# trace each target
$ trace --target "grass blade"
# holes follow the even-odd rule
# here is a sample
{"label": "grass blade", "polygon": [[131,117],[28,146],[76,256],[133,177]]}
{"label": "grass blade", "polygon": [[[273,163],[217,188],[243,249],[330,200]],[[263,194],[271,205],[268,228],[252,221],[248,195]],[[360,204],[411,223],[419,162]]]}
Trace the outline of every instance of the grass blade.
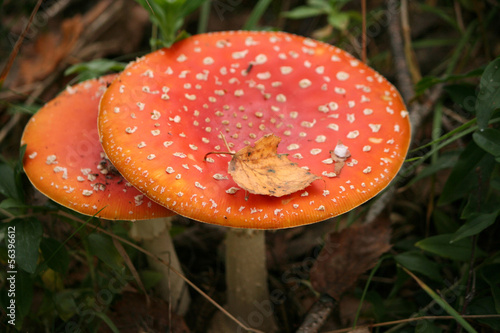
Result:
{"label": "grass blade", "polygon": [[255,6],[250,16],[244,25],[242,29],[245,30],[255,30],[257,27],[258,22],[264,13],[271,3],[271,0],[259,0]]}
{"label": "grass blade", "polygon": [[371,271],[367,282],[363,291],[355,317],[352,328],[355,329],[357,325],[357,322],[361,313],[363,303],[366,295],[368,291],[368,288],[373,277],[379,268],[382,262],[385,258],[381,258],[376,265]]}
{"label": "grass blade", "polygon": [[203,3],[200,8],[200,13],[197,30],[197,33],[200,34],[207,32],[208,22],[210,16],[211,6],[211,1],[210,0],[203,2]]}
{"label": "grass blade", "polygon": [[424,291],[451,316],[466,330],[470,333],[477,333],[477,331],[451,306],[435,292],[421,280],[409,270],[402,266],[400,267],[415,280]]}

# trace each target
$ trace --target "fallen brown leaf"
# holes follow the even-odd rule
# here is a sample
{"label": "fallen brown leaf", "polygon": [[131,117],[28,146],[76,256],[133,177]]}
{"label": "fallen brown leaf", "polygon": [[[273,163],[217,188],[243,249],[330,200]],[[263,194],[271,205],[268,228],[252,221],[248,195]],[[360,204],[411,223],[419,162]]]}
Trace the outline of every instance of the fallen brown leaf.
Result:
{"label": "fallen brown leaf", "polygon": [[389,223],[386,218],[370,224],[352,226],[339,232],[330,233],[325,244],[310,272],[310,277],[313,288],[320,293],[326,293],[338,300],[340,299],[341,294],[353,286],[358,279],[360,275],[375,265],[382,254],[390,249],[390,239],[391,229]]}
{"label": "fallen brown leaf", "polygon": [[273,134],[268,134],[256,141],[254,146],[248,146],[235,153],[229,165],[229,173],[240,187],[251,193],[279,197],[296,192],[307,187],[314,181],[321,178],[293,163],[288,159],[287,154],[277,154],[277,148],[281,139],[277,136]]}
{"label": "fallen brown leaf", "polygon": [[144,31],[149,22],[147,11],[134,1],[120,0],[101,0],[92,5],[85,13],[59,21],[59,16],[53,18],[50,25],[39,30],[34,28],[35,33],[30,37],[33,42],[25,41],[17,60],[19,65],[15,69],[17,74],[12,86],[18,87],[43,80],[53,73],[61,73],[64,69],[68,65],[118,54],[127,54],[136,50],[144,35]]}
{"label": "fallen brown leaf", "polygon": [[78,15],[74,17],[64,20],[61,27],[61,31],[57,32],[48,32],[40,35],[33,46],[32,57],[28,57],[22,60],[20,64],[20,81],[24,84],[28,84],[44,78],[54,71],[64,58],[70,54],[78,40],[83,30],[82,17]]}

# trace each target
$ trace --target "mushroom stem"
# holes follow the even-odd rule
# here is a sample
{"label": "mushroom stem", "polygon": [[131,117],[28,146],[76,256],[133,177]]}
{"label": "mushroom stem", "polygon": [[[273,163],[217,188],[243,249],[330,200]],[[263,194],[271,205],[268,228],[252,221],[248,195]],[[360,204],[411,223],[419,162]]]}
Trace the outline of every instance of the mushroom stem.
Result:
{"label": "mushroom stem", "polygon": [[265,230],[239,229],[230,228],[227,234],[226,243],[226,272],[227,294],[227,309],[233,315],[248,326],[266,332],[270,332],[275,331],[276,325],[274,318],[274,306],[271,301],[268,289],[266,261],[265,234]]}
{"label": "mushroom stem", "polygon": [[[174,247],[170,234],[171,222],[174,217],[161,218],[139,221],[133,223],[130,232],[130,236],[137,241],[142,241],[144,249],[152,253],[166,262],[172,267],[178,271],[182,272],[181,266]],[[174,311],[180,315],[185,315],[188,309],[190,302],[190,297],[184,281],[178,276],[170,271],[168,267],[154,258],[148,257],[148,263],[151,268],[163,274],[164,278],[158,283],[157,288],[159,293],[163,299],[173,306]]]}

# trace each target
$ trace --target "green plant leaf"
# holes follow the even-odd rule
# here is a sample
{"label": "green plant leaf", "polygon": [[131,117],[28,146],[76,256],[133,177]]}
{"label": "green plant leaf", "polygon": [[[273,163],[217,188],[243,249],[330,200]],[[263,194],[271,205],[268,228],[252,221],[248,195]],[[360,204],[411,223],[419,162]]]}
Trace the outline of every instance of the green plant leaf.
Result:
{"label": "green plant leaf", "polygon": [[41,224],[41,222],[34,218],[28,218],[21,220],[17,220],[14,225],[15,226],[16,252],[16,265],[28,273],[34,273],[36,269],[39,255],[39,247],[42,237],[43,230]]}
{"label": "green plant leaf", "polygon": [[453,235],[451,242],[453,243],[462,239],[479,233],[494,223],[498,214],[500,210],[492,213],[477,213],[472,216],[467,220],[465,224],[460,227]]}
{"label": "green plant leaf", "polygon": [[422,274],[436,281],[440,281],[441,277],[439,271],[439,265],[435,262],[430,260],[423,254],[419,252],[415,251],[406,252],[396,255],[394,258],[399,264],[414,272]]}
{"label": "green plant leaf", "polygon": [[347,28],[349,24],[350,18],[349,14],[344,12],[334,12],[336,13],[331,13],[328,17],[328,23],[335,28],[341,31],[345,31]]}
{"label": "green plant leaf", "polygon": [[[443,77],[427,76],[422,78],[415,86],[416,94],[420,95],[433,86],[440,83],[453,81],[460,80],[467,78],[476,77],[480,76],[484,70],[483,68],[478,68],[464,74],[448,75]],[[473,111],[475,104],[476,99],[475,86],[472,95],[468,94],[471,92],[467,89],[467,95],[463,96],[463,98],[471,96],[471,101],[467,100],[472,105],[467,104],[468,106],[467,110]],[[464,86],[461,83],[460,86]]]}
{"label": "green plant leaf", "polygon": [[[472,301],[467,308],[470,314],[475,315],[493,314],[496,312],[494,298],[491,296],[484,297],[475,297]],[[497,318],[479,318],[476,320],[480,323],[485,324],[491,327],[493,331],[500,332],[500,320]]]}
{"label": "green plant leaf", "polygon": [[496,129],[490,128],[485,129],[477,131],[473,134],[473,138],[476,144],[484,150],[492,155],[496,157],[500,156],[500,131]]}
{"label": "green plant leaf", "polygon": [[493,190],[500,192],[500,166],[497,166],[496,170],[492,173],[492,175],[489,180],[489,187]]}
{"label": "green plant leaf", "polygon": [[491,116],[496,109],[500,108],[500,57],[490,63],[486,68],[480,80],[480,87],[476,102],[476,110],[479,129],[486,129]]}
{"label": "green plant leaf", "polygon": [[102,234],[93,233],[88,236],[89,249],[91,254],[96,256],[106,264],[115,270],[121,270],[122,266],[123,260],[119,253],[116,249],[110,237],[106,235]]}
{"label": "green plant leaf", "polygon": [[328,14],[328,11],[323,8],[314,7],[310,6],[299,6],[287,12],[285,12],[281,15],[290,19],[302,19],[321,15]]}
{"label": "green plant leaf", "polygon": [[21,320],[30,312],[32,303],[33,295],[33,287],[34,283],[33,280],[28,273],[22,271],[18,271],[16,275],[16,306],[18,310],[18,316],[20,317],[15,320]]}
{"label": "green plant leaf", "polygon": [[150,270],[141,270],[139,273],[140,278],[143,283],[145,289],[148,290],[157,285],[163,278],[163,274],[159,272]]}
{"label": "green plant leaf", "polygon": [[432,220],[438,234],[454,233],[458,229],[460,225],[457,221],[457,219],[438,208],[435,208],[432,213]]}
{"label": "green plant leaf", "polygon": [[150,42],[153,47],[159,46],[162,47],[170,47],[172,44],[188,35],[185,31],[181,31],[186,16],[200,6],[206,0],[167,0],[136,0],[140,5],[146,9],[149,14],[149,17],[152,23],[159,27],[161,34],[161,39],[152,39]]}
{"label": "green plant leaf", "polygon": [[0,203],[0,208],[8,210],[8,209],[15,208],[24,208],[29,207],[29,206],[23,203],[22,203],[15,199],[11,198],[7,198]]}
{"label": "green plant leaf", "polygon": [[[366,293],[365,302],[371,304],[371,312],[375,320],[375,321],[379,322],[386,318],[388,310],[384,303],[385,303],[385,298],[380,293],[375,290],[368,290]],[[362,314],[362,300],[361,297],[359,303],[357,313],[358,319]],[[358,323],[356,320],[353,324],[353,329]]]}
{"label": "green plant leaf", "polygon": [[14,173],[17,195],[16,199],[17,199],[22,202],[25,202],[25,200],[23,188],[24,182],[23,184],[24,174],[23,161],[27,146],[26,144],[25,144],[20,147],[18,158],[15,164],[14,165]]}
{"label": "green plant leaf", "polygon": [[476,93],[476,86],[471,84],[467,84],[463,83],[464,84],[452,84],[446,85],[443,89],[447,92],[453,103],[457,104],[462,109],[471,112],[475,113]]}
{"label": "green plant leaf", "polygon": [[439,78],[434,76],[424,76],[415,86],[416,94],[419,95],[423,94],[426,91],[430,88],[437,84],[442,82],[442,79]]}
{"label": "green plant leaf", "polygon": [[48,267],[61,274],[66,274],[69,264],[69,256],[67,251],[65,247],[58,241],[54,239],[50,238],[43,238],[40,244],[40,248],[43,256]]}
{"label": "green plant leaf", "polygon": [[446,258],[459,261],[465,261],[469,260],[471,256],[472,246],[473,246],[471,240],[467,238],[451,243],[451,241],[453,238],[454,234],[443,234],[441,235],[431,236],[416,243],[415,246],[427,252],[435,254],[440,256]]}
{"label": "green plant leaf", "polygon": [[495,310],[496,313],[500,313],[500,285],[499,287],[500,281],[500,277],[498,273],[500,268],[500,264],[495,264],[493,265],[488,265],[484,267],[480,270],[481,277],[486,281],[490,288],[491,294],[494,300]]}
{"label": "green plant leaf", "polygon": [[470,142],[460,156],[456,164],[446,182],[440,197],[438,201],[438,205],[442,205],[450,203],[461,198],[467,197],[473,189],[477,188],[478,184],[478,176],[476,168],[482,161],[486,154],[483,150],[478,147],[474,142]]}
{"label": "green plant leaf", "polygon": [[109,72],[117,72],[121,71],[126,67],[126,63],[116,61],[108,59],[97,59],[87,62],[79,63],[72,66],[65,70],[64,75],[79,74],[85,74],[86,72],[85,78],[91,78],[101,76]]}
{"label": "green plant leaf", "polygon": [[77,306],[75,302],[73,290],[64,290],[56,293],[53,297],[56,309],[58,314],[63,321],[67,321],[73,317],[77,312]]}
{"label": "green plant leaf", "polygon": [[450,152],[446,152],[439,156],[437,160],[433,163],[422,170],[411,180],[409,184],[411,185],[425,178],[433,175],[442,170],[447,169],[454,167],[458,159],[459,153],[460,152],[454,151]]}
{"label": "green plant leaf", "polygon": [[0,194],[8,198],[12,198],[17,199],[18,196],[15,181],[14,174],[14,170],[8,165],[4,163],[0,163]]}

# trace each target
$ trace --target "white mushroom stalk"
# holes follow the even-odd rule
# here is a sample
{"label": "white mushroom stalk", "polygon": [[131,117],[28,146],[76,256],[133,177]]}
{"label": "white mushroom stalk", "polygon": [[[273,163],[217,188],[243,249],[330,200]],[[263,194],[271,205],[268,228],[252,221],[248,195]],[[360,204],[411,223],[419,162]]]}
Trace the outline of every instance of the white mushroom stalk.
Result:
{"label": "white mushroom stalk", "polygon": [[[135,240],[141,242],[144,249],[152,253],[177,271],[182,273],[182,270],[170,233],[172,222],[172,216],[163,218],[140,221],[133,223],[130,231],[130,236]],[[190,301],[190,297],[187,286],[183,279],[174,273],[165,265],[154,258],[149,257],[147,258],[149,266],[158,272],[161,272],[164,277],[159,283],[157,287],[158,291],[162,298],[171,304],[175,312],[180,315],[185,315],[189,309]]]}

